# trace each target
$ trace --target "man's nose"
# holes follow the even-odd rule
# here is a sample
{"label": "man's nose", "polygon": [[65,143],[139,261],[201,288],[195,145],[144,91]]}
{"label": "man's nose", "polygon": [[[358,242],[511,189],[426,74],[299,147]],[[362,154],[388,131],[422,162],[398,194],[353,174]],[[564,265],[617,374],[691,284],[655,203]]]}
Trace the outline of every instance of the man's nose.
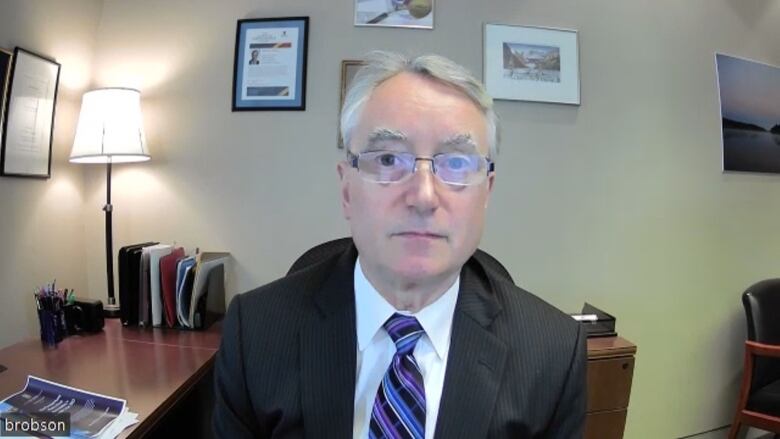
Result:
{"label": "man's nose", "polygon": [[406,199],[407,205],[421,213],[426,213],[435,210],[439,205],[439,196],[437,190],[437,178],[433,171],[433,163],[429,160],[417,160],[415,170],[409,183],[410,185],[406,195]]}

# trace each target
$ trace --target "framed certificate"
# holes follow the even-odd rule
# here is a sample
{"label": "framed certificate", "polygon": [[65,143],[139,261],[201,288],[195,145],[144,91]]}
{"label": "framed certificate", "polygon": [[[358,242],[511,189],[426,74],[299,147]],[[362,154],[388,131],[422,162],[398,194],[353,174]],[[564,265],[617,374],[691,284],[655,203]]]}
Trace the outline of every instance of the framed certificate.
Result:
{"label": "framed certificate", "polygon": [[0,175],[20,177],[49,178],[51,171],[51,153],[55,111],[60,65],[53,60],[17,47],[14,51],[10,72],[10,80],[8,93],[5,105],[5,115],[2,131],[2,146],[0,150]]}
{"label": "framed certificate", "polygon": [[5,110],[5,101],[7,94],[8,83],[10,76],[9,75],[13,53],[4,49],[0,49],[0,140],[2,137],[2,133]]}
{"label": "framed certificate", "polygon": [[305,111],[306,72],[309,16],[280,18],[247,19],[238,21],[236,37],[232,105],[232,111],[289,110]]}

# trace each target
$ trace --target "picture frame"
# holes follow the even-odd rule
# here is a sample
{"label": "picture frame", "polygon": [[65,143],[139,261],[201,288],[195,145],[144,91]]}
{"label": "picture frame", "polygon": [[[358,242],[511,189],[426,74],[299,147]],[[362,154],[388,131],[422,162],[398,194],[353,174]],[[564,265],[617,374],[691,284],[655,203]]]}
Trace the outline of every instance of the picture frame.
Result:
{"label": "picture frame", "polygon": [[433,30],[434,0],[354,0],[354,26],[412,28]]}
{"label": "picture frame", "polygon": [[16,46],[13,53],[3,124],[0,151],[0,176],[40,178],[46,179],[51,177],[51,160],[57,92],[61,65],[52,59]]}
{"label": "picture frame", "polygon": [[722,160],[724,172],[746,172],[780,174],[780,112],[780,66],[736,56],[715,52],[715,65],[721,120]]}
{"label": "picture frame", "polygon": [[340,128],[341,113],[348,88],[352,80],[359,69],[367,63],[363,60],[342,60],[341,65],[340,88],[340,97],[338,110],[337,133],[338,138],[337,143],[337,149],[344,149],[344,144]]}
{"label": "picture frame", "polygon": [[238,20],[237,25],[235,49],[232,102],[232,111],[257,111],[278,110],[305,111],[309,17],[281,17],[279,18],[262,18]]}
{"label": "picture frame", "polygon": [[578,40],[578,32],[574,30],[540,27],[489,23],[484,26],[484,54],[483,73],[487,91],[495,99],[553,103],[575,105],[580,105],[579,55]]}
{"label": "picture frame", "polygon": [[10,70],[13,57],[13,52],[0,48],[0,138],[2,138],[2,133],[5,110],[5,104],[10,76]]}

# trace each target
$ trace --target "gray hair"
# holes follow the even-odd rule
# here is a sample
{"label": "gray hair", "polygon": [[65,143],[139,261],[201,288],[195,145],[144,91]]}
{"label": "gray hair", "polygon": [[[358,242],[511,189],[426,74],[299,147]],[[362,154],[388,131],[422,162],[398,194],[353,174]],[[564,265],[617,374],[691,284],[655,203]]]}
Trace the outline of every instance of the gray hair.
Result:
{"label": "gray hair", "polygon": [[405,72],[421,75],[454,88],[467,96],[479,107],[486,119],[490,158],[495,160],[498,151],[499,135],[499,119],[493,108],[493,99],[487,93],[482,83],[473,76],[467,69],[444,57],[436,55],[423,55],[411,59],[397,53],[377,50],[368,53],[366,57],[366,65],[359,70],[352,81],[345,97],[340,120],[340,130],[347,152],[351,143],[353,132],[359,121],[363,108],[373,92],[380,84],[398,74]]}

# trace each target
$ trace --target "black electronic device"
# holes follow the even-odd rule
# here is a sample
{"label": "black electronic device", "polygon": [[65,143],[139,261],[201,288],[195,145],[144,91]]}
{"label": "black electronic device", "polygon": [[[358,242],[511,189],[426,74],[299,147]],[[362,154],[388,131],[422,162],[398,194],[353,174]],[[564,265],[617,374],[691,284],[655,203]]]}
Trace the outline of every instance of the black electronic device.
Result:
{"label": "black electronic device", "polygon": [[102,330],[104,326],[104,316],[103,303],[99,300],[76,298],[75,302],[65,305],[64,309],[65,313],[65,318],[68,334],[75,334],[83,332],[98,332]]}

